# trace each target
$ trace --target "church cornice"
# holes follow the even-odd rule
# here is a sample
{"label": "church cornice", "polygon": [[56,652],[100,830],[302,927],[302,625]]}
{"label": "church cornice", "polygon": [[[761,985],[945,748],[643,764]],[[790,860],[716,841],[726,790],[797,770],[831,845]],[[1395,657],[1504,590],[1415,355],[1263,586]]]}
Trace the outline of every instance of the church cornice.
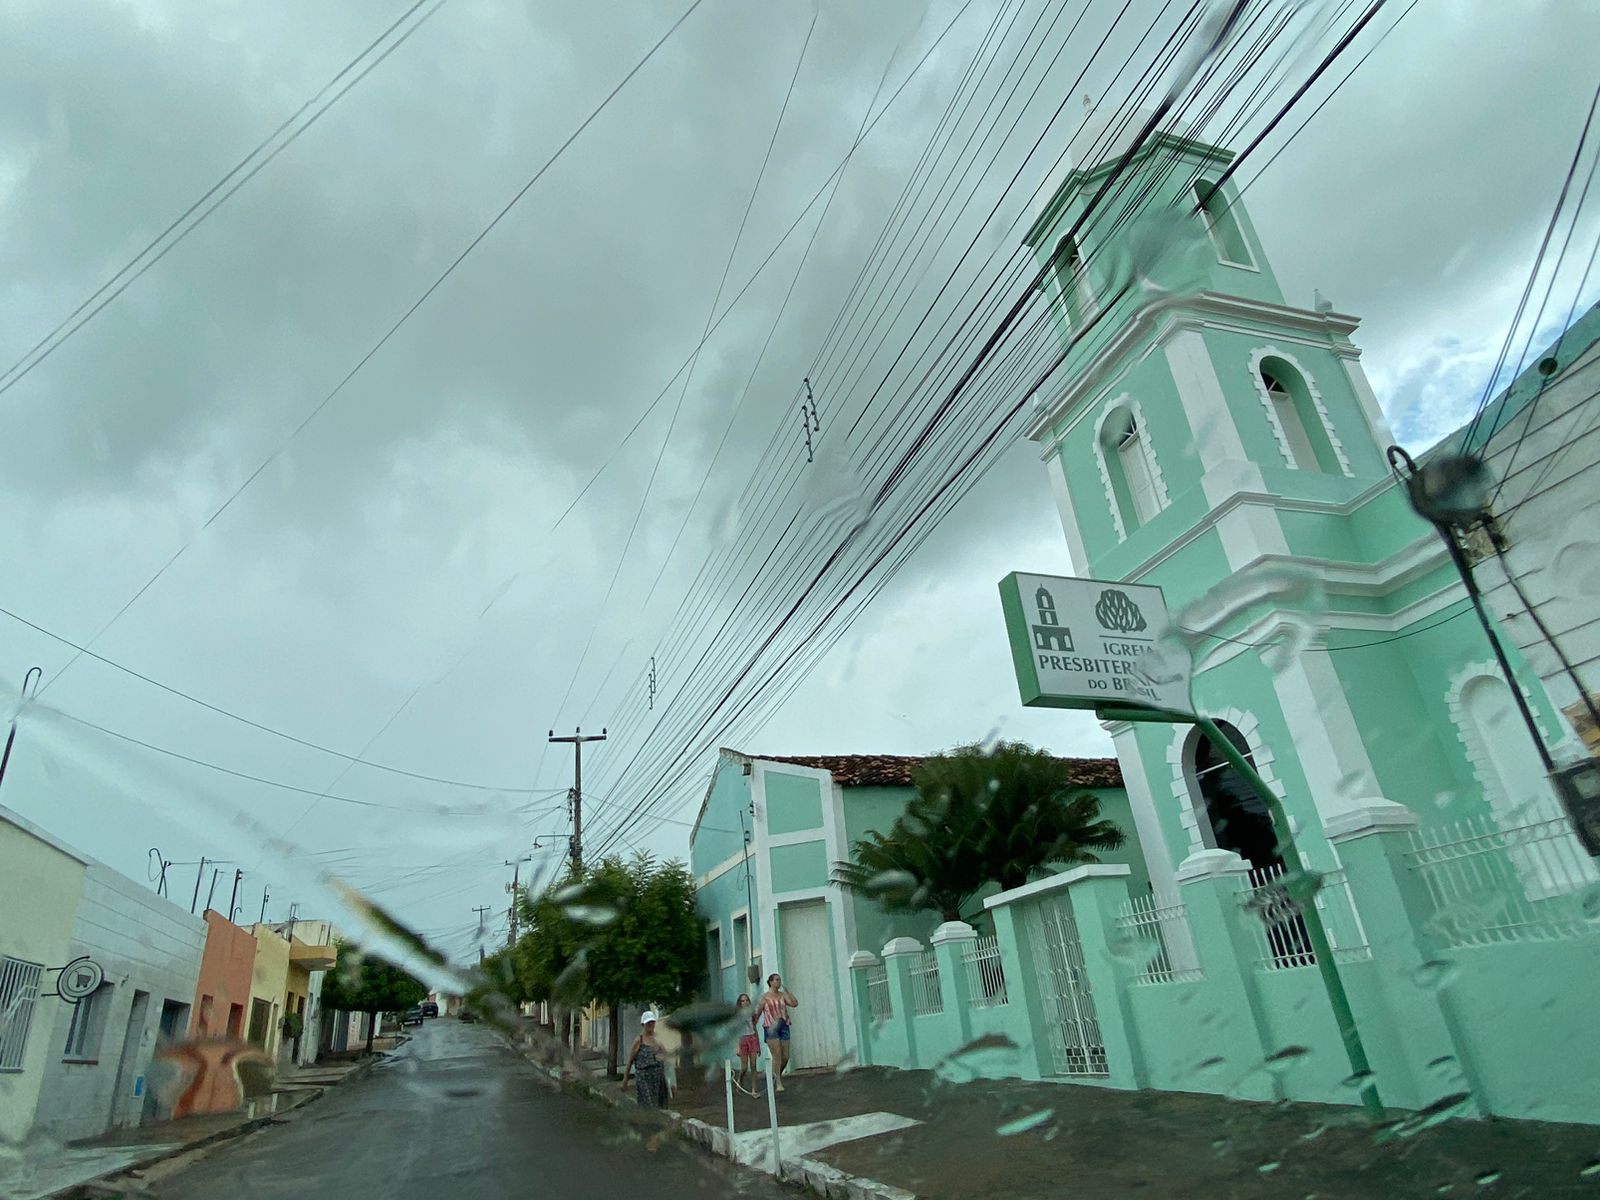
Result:
{"label": "church cornice", "polygon": [[1358,353],[1348,339],[1359,325],[1359,318],[1346,314],[1316,311],[1207,291],[1192,295],[1160,297],[1144,305],[1125,322],[1113,337],[1063,384],[1060,391],[1037,406],[1024,431],[1029,440],[1039,441],[1047,437],[1053,427],[1088,400],[1105,379],[1147,336],[1158,346],[1176,332],[1202,328],[1225,329],[1232,322],[1242,322],[1248,332],[1299,333],[1309,335],[1339,352]]}

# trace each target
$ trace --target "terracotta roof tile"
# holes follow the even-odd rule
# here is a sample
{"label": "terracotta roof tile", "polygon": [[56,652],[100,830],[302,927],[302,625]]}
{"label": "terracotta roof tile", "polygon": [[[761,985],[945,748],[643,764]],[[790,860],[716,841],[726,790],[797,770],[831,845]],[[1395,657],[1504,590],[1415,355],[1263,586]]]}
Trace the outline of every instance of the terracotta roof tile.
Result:
{"label": "terracotta roof tile", "polygon": [[[750,755],[755,759],[789,764],[828,771],[841,787],[911,787],[913,770],[923,761],[923,756],[885,755],[840,755],[818,756]],[[1072,781],[1076,786],[1088,788],[1114,788],[1124,786],[1119,761],[1114,758],[1066,758],[1059,760],[1070,764]]]}

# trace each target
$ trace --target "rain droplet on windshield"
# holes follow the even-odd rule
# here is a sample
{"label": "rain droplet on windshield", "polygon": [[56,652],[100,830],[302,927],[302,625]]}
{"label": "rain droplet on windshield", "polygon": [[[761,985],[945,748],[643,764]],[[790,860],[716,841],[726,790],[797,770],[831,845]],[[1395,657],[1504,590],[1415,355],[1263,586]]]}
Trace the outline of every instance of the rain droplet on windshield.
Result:
{"label": "rain droplet on windshield", "polygon": [[1000,1136],[1012,1136],[1023,1133],[1036,1128],[1048,1121],[1054,1114],[1053,1108],[1046,1108],[997,1126],[995,1133]]}

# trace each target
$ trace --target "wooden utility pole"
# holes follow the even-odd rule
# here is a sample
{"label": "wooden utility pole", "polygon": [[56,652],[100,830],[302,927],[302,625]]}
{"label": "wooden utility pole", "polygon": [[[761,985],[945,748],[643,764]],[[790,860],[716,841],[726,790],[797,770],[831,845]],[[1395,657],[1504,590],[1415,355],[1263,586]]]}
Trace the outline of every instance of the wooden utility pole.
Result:
{"label": "wooden utility pole", "polygon": [[516,860],[505,860],[504,865],[513,865],[513,879],[506,888],[511,897],[508,912],[509,928],[508,933],[508,947],[515,945],[518,935],[518,897],[521,863],[532,861],[532,856],[528,855]]}
{"label": "wooden utility pole", "polygon": [[606,729],[599,735],[582,735],[579,727],[574,735],[557,737],[551,729],[549,733],[549,743],[571,743],[575,748],[575,782],[572,790],[573,832],[570,844],[570,857],[574,867],[581,868],[583,863],[582,852],[582,807],[581,751],[583,743],[606,741]]}
{"label": "wooden utility pole", "polygon": [[485,953],[482,946],[482,937],[484,926],[484,920],[487,913],[491,910],[489,906],[476,906],[471,909],[478,915],[478,927],[479,955],[480,963],[485,959]]}

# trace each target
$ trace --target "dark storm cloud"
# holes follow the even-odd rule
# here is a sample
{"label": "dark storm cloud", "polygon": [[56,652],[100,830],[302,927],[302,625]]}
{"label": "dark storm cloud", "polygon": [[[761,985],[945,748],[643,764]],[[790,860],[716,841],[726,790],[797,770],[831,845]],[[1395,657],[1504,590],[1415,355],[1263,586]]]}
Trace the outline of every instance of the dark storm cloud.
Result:
{"label": "dark storm cloud", "polygon": [[[194,544],[96,648],[177,686],[353,754],[422,688],[371,751],[376,760],[477,779],[559,787],[570,764],[541,747],[549,723],[642,721],[639,676],[741,488],[804,455],[793,430],[761,457],[994,9],[977,2],[852,160],[726,447],[648,609],[644,601],[703,481],[822,208],[820,201],[701,352],[675,422],[682,375],[628,443],[618,446],[698,343],[814,10],[709,0],[409,322],[208,531],[200,527],[427,287],[683,10],[636,0],[562,7],[448,1],[406,44],[107,311],[0,400],[0,602],[73,637],[90,637],[181,545]],[[1293,303],[1317,288],[1367,320],[1360,337],[1385,405],[1423,432],[1454,413],[1457,398],[1432,368],[1497,337],[1574,135],[1584,67],[1551,69],[1548,46],[1591,44],[1600,33],[1593,10],[1551,2],[1516,6],[1421,6],[1246,197]],[[405,9],[403,4],[186,5],[9,5],[0,21],[0,359],[11,362]],[[1027,447],[960,509],[758,740],[771,750],[924,750],[1002,727],[1067,750],[1104,750],[1093,723],[1018,712],[1001,645],[953,691],[940,664],[994,634],[993,577],[1012,567],[1066,571],[1051,501]],[[957,10],[826,2],[720,303],[727,305],[848,150],[892,53],[892,88]],[[320,790],[342,765],[226,723],[83,661],[49,694],[53,703],[144,737]],[[369,870],[417,859],[417,829],[375,835],[369,814],[324,802],[295,831],[311,848],[373,843]],[[103,781],[59,832],[127,869],[132,825]],[[64,650],[6,622],[0,684],[36,660],[59,672]],[[338,790],[386,796],[395,780],[357,768]],[[305,803],[246,789],[282,829]],[[635,748],[622,739],[595,756],[597,788]],[[884,341],[885,364],[925,306],[920,295]],[[205,831],[174,832],[173,854],[207,853]],[[555,520],[612,454],[612,467],[558,529]],[[29,775],[42,812],[62,776]],[[640,521],[608,604],[601,605],[637,513]],[[681,848],[680,830],[650,835],[662,849]],[[528,829],[559,827],[560,804]],[[1031,120],[1060,98],[1046,85]],[[1020,161],[1012,147],[992,186]]]}

